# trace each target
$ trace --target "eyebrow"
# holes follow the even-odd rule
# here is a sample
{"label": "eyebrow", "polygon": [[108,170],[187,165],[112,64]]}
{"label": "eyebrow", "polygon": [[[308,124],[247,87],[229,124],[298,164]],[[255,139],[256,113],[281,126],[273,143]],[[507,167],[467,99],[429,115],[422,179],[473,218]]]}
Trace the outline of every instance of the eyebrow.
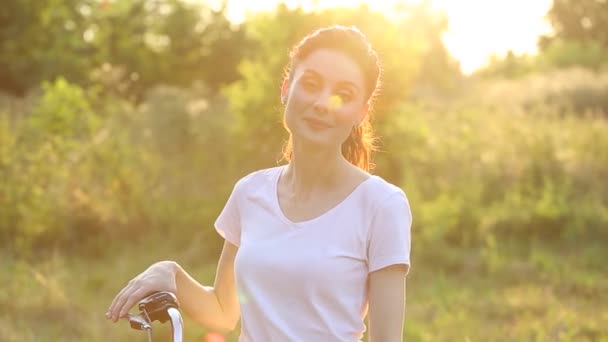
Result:
{"label": "eyebrow", "polygon": [[[346,80],[343,80],[338,82],[338,85],[345,85],[354,88],[354,90],[359,92],[360,90],[358,86],[354,83],[350,81]],[[317,77],[322,78],[321,74],[315,70],[313,69],[307,68],[306,70],[305,68],[303,74],[307,74],[308,73],[312,74]]]}

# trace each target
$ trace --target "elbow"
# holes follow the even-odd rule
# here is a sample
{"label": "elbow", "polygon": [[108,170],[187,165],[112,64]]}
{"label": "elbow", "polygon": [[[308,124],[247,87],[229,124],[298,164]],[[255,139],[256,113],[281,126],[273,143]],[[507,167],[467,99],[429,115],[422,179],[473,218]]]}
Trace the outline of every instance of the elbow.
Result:
{"label": "elbow", "polygon": [[222,314],[219,316],[222,318],[217,321],[217,325],[218,332],[220,331],[224,333],[228,333],[234,330],[239,322],[240,318],[240,311],[237,305],[237,307],[231,309],[226,307],[226,309],[222,308]]}
{"label": "elbow", "polygon": [[220,327],[219,327],[222,331],[224,333],[228,333],[233,331],[236,327],[239,321],[240,317],[239,316],[235,316],[233,317],[228,317],[224,319]]}
{"label": "elbow", "polygon": [[205,319],[201,319],[201,317],[195,318],[195,321],[202,326],[210,330],[215,332],[224,334],[232,332],[237,326],[239,322],[240,318],[240,313],[230,315],[223,313],[224,314],[214,315],[212,320],[209,316]]}
{"label": "elbow", "polygon": [[227,319],[220,321],[214,323],[216,324],[206,324],[209,329],[222,334],[226,334],[231,332],[235,329],[237,325],[239,320],[238,319]]}

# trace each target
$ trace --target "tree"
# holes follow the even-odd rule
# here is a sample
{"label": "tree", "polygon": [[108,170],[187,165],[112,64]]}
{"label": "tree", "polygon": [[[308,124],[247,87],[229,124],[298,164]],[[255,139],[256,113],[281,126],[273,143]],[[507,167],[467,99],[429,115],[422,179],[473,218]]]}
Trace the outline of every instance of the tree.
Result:
{"label": "tree", "polygon": [[0,89],[20,96],[43,81],[62,77],[71,82],[81,85],[100,84],[122,95],[139,99],[148,88],[161,83],[188,88],[194,81],[203,81],[214,91],[239,77],[235,68],[248,49],[243,26],[231,24],[225,16],[225,6],[216,11],[207,5],[183,0],[132,0],[128,1],[108,0],[6,0],[0,8]]}
{"label": "tree", "polygon": [[547,47],[551,41],[558,39],[588,43],[598,43],[608,49],[608,1],[604,0],[553,0],[553,4],[546,16],[551,23],[554,32],[552,36],[544,36],[539,42],[541,47]]}
{"label": "tree", "polygon": [[525,55],[517,56],[512,53],[508,53],[502,58],[495,56],[490,60],[488,65],[475,74],[486,77],[496,76],[509,77],[519,77],[534,71],[539,71],[568,68],[574,66],[597,70],[604,68],[608,60],[608,0],[553,0],[553,4],[546,15],[552,26],[553,30],[551,34],[540,37],[538,41],[539,55]]}
{"label": "tree", "polygon": [[89,6],[92,0],[63,0],[59,1],[17,0],[5,0],[0,8],[0,89],[13,94],[22,95],[31,87],[37,85],[40,81],[53,78],[61,74],[71,81],[82,82],[87,76],[88,71],[92,66],[92,57],[93,52],[87,42],[82,39],[83,33],[87,27],[86,17],[80,9],[84,6]]}
{"label": "tree", "polygon": [[236,66],[247,50],[247,43],[242,26],[230,24],[225,15],[225,8],[215,10],[203,4],[187,2],[180,0],[136,0],[125,2],[118,1],[97,12],[92,21],[97,30],[92,40],[99,52],[98,65],[109,65],[108,71],[118,75],[110,78],[117,90],[139,98],[152,86],[160,83],[183,87],[190,87],[194,81],[201,80],[214,91],[237,78]]}

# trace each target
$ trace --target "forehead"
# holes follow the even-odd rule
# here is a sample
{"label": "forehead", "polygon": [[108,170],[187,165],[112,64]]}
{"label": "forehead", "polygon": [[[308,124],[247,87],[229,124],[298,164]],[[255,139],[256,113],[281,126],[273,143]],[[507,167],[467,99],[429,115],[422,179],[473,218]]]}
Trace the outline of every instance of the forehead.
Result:
{"label": "forehead", "polygon": [[334,83],[349,82],[361,89],[365,87],[365,79],[360,66],[349,56],[341,52],[329,49],[317,49],[303,59],[299,61],[294,71],[296,76],[300,76],[307,72],[316,73],[328,82]]}

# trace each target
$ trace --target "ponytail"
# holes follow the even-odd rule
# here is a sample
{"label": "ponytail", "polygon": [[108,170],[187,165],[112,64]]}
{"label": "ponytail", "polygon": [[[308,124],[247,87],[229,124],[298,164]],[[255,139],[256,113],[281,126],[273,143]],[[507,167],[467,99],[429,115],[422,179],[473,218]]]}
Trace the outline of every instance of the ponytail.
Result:
{"label": "ponytail", "polygon": [[345,158],[354,165],[368,172],[372,170],[374,166],[372,162],[372,153],[377,150],[376,139],[374,136],[370,122],[366,119],[359,125],[354,127],[346,141],[342,145],[342,153]]}

